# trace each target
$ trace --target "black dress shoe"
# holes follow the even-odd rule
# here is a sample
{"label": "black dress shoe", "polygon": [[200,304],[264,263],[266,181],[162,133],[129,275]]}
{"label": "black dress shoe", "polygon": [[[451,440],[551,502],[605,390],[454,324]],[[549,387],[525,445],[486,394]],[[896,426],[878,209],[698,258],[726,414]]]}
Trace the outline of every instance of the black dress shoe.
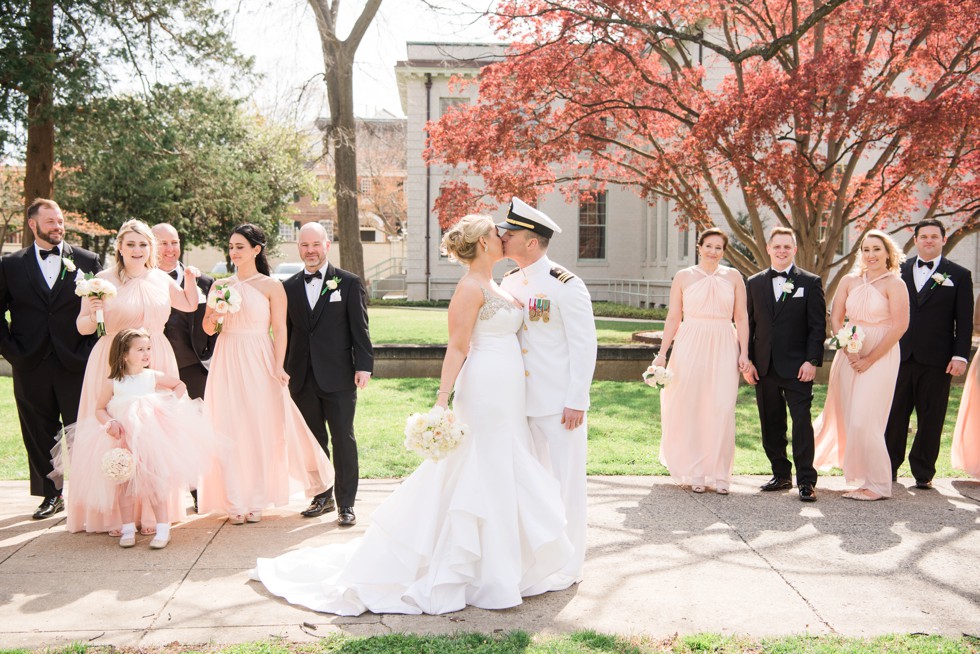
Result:
{"label": "black dress shoe", "polygon": [[805,483],[803,484],[798,484],[798,488],[800,500],[806,502],[815,502],[816,498],[813,485]]}
{"label": "black dress shoe", "polygon": [[317,517],[329,512],[334,511],[336,507],[333,497],[328,494],[323,496],[315,496],[312,500],[310,506],[305,510],[300,513],[305,517]]}
{"label": "black dress shoe", "polygon": [[932,480],[916,480],[915,485],[916,489],[932,489],[933,487]]}
{"label": "black dress shoe", "polygon": [[792,481],[789,479],[783,479],[774,477],[760,487],[762,491],[778,491],[792,488]]}
{"label": "black dress shoe", "polygon": [[32,516],[34,520],[47,518],[64,510],[64,503],[63,496],[58,496],[46,498],[39,506]]}
{"label": "black dress shoe", "polygon": [[353,507],[342,507],[339,509],[337,523],[340,526],[352,526],[356,524],[356,518],[354,512]]}

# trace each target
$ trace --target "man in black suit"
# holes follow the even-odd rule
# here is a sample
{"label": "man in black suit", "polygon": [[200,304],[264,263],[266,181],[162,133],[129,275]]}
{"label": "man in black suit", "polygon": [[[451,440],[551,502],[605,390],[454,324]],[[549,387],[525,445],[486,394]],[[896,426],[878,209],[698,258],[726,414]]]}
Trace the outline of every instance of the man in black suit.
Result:
{"label": "man in black suit", "polygon": [[792,446],[799,496],[802,501],[815,501],[816,470],[813,465],[814,451],[814,433],[811,420],[812,388],[817,366],[822,366],[826,325],[826,303],[820,277],[796,267],[793,262],[797,249],[795,233],[790,228],[774,227],[766,244],[772,267],[753,276],[747,281],[747,309],[749,320],[749,358],[753,364],[742,374],[746,381],[755,386],[764,449],[772,465],[773,478],[760,488],[765,492],[792,488],[791,474],[792,466],[786,455],[787,437],[786,411],[788,407],[792,420]]}
{"label": "man in black suit", "polygon": [[[210,359],[217,336],[205,334],[202,324],[206,308],[206,297],[214,281],[211,277],[201,274],[196,281],[199,291],[199,301],[197,311],[190,313],[176,310],[172,310],[165,327],[165,334],[172,346],[178,364],[180,380],[186,384],[188,395],[192,398],[203,398],[208,372],[205,362]],[[157,243],[158,268],[167,273],[183,288],[184,279],[184,266],[180,263],[181,245],[179,236],[175,228],[166,223],[160,223],[151,228]]]}
{"label": "man in black suit", "polygon": [[288,302],[287,315],[288,342],[285,365],[291,395],[309,427],[326,453],[331,456],[335,472],[335,487],[314,497],[309,508],[301,513],[307,517],[316,517],[339,507],[337,523],[342,527],[356,524],[354,505],[359,478],[356,441],[353,426],[358,389],[366,388],[373,370],[373,350],[369,334],[365,290],[358,276],[335,267],[326,260],[330,242],[325,229],[318,223],[308,223],[299,230],[298,249],[306,268],[284,282]]}
{"label": "man in black suit", "polygon": [[885,437],[892,465],[893,481],[905,457],[911,412],[916,410],[917,428],[908,458],[916,488],[931,489],[946,414],[952,376],[959,376],[965,372],[971,346],[973,303],[973,285],[970,271],[941,256],[946,240],[945,226],[939,220],[929,219],[916,224],[914,235],[917,256],[901,264],[901,274],[910,294],[910,320],[908,329],[900,340],[901,362]]}
{"label": "man in black suit", "polygon": [[[33,515],[34,519],[47,518],[63,510],[64,505],[60,490],[48,475],[52,472],[51,451],[61,427],[76,421],[85,366],[97,338],[79,335],[76,325],[81,299],[74,294],[76,277],[84,273],[96,273],[102,269],[95,253],[64,243],[65,228],[62,210],[53,200],[36,199],[27,210],[28,225],[34,234],[35,244],[0,259],[0,353],[12,365],[14,393],[29,464],[31,494],[45,498]],[[10,323],[3,317],[9,309]]]}

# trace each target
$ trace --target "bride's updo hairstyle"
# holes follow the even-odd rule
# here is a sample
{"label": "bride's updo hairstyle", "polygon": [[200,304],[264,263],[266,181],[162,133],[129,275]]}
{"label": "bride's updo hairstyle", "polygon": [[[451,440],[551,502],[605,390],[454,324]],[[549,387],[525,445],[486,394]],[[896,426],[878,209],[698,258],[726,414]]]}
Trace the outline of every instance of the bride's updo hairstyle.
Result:
{"label": "bride's updo hairstyle", "polygon": [[477,214],[471,214],[463,217],[451,228],[444,234],[441,244],[441,252],[452,260],[457,261],[464,265],[468,265],[476,258],[479,239],[491,233],[496,227],[493,221],[489,216]]}

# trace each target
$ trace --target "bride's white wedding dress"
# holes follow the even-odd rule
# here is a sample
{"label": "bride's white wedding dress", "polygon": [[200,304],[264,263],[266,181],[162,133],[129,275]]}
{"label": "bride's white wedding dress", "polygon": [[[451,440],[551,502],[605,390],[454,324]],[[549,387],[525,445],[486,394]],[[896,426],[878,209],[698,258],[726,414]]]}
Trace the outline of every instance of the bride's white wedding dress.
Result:
{"label": "bride's white wedding dress", "polygon": [[471,433],[449,457],[437,462],[426,460],[377,508],[365,536],[348,543],[293,551],[273,559],[259,559],[251,575],[274,593],[293,603],[340,616],[365,613],[442,614],[471,605],[489,610],[518,606],[525,597],[568,585],[553,577],[573,553],[564,531],[565,517],[557,482],[530,453],[525,407],[525,372],[516,331],[522,327],[522,310],[484,290],[485,302],[473,331],[469,354],[456,381],[454,409],[459,419],[471,427]]}

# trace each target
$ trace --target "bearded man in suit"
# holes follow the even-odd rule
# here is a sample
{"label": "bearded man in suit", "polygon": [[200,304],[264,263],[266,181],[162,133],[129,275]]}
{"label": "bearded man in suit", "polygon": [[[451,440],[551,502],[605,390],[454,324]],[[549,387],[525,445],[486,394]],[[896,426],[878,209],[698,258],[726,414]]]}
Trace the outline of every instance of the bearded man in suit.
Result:
{"label": "bearded man in suit", "polygon": [[970,271],[942,256],[942,250],[947,240],[945,227],[939,220],[926,219],[916,225],[913,237],[918,254],[901,265],[901,276],[907,286],[910,298],[910,325],[900,341],[901,361],[892,405],[885,433],[886,445],[891,459],[893,482],[905,457],[911,413],[916,410],[917,428],[908,458],[916,488],[931,489],[936,469],[952,377],[964,374],[971,347],[973,305],[973,283]]}
{"label": "bearded man in suit", "polygon": [[[52,450],[62,426],[76,422],[83,377],[88,357],[97,340],[95,335],[79,335],[76,325],[82,299],[74,293],[76,279],[86,273],[95,274],[102,269],[95,253],[66,243],[63,211],[55,201],[38,198],[27,209],[28,225],[34,235],[34,244],[0,259],[0,354],[12,365],[14,394],[29,465],[31,494],[44,498],[32,518],[41,519],[49,517],[65,509],[60,488],[49,476],[52,472]],[[7,311],[11,314],[9,324],[4,316]]]}
{"label": "bearded man in suit", "polygon": [[338,508],[338,526],[356,525],[354,507],[359,477],[354,421],[358,389],[367,387],[373,370],[373,348],[370,340],[365,289],[359,277],[328,262],[330,240],[323,226],[316,222],[305,224],[299,231],[298,250],[306,268],[283,283],[287,298],[287,326],[288,340],[285,364],[291,396],[323,449],[330,456],[335,472],[335,487],[313,498],[310,506],[301,514],[306,517],[317,517]]}

